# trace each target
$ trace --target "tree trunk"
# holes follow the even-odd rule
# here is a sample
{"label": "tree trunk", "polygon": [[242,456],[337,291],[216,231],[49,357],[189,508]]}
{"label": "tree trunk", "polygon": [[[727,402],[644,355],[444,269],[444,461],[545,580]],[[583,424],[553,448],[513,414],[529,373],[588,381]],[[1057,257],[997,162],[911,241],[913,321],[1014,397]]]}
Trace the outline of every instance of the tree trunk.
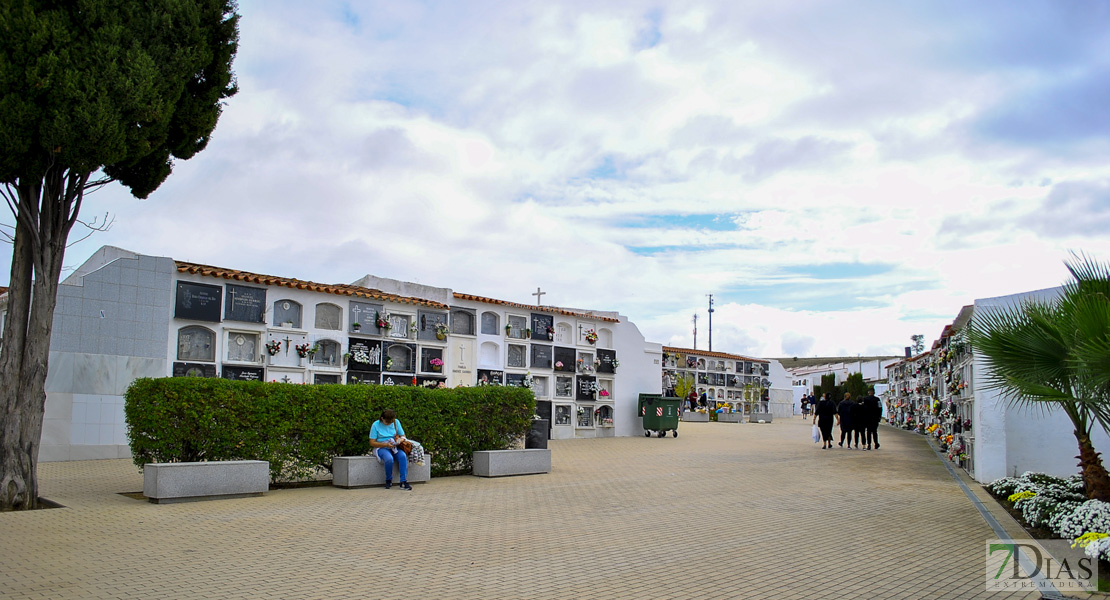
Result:
{"label": "tree trunk", "polygon": [[4,349],[0,358],[0,381],[10,382],[0,394],[3,422],[0,428],[0,510],[30,510],[38,507],[37,464],[46,398],[45,388],[54,311],[67,239],[80,207],[84,186],[88,176],[51,168],[41,181],[20,181],[15,186],[18,197],[12,271]]}
{"label": "tree trunk", "polygon": [[1088,435],[1077,430],[1073,433],[1077,439],[1080,453],[1078,458],[1087,495],[1089,499],[1095,499],[1105,502],[1110,502],[1110,475],[1103,464],[1100,454],[1095,449]]}
{"label": "tree trunk", "polygon": [[23,443],[23,422],[20,404],[21,393],[19,386],[30,308],[32,272],[33,266],[31,236],[28,229],[17,219],[11,270],[10,287],[7,294],[7,317],[4,328],[3,350],[0,354],[0,381],[13,383],[0,387],[0,484],[0,510],[33,509],[37,504],[37,484],[29,447]]}

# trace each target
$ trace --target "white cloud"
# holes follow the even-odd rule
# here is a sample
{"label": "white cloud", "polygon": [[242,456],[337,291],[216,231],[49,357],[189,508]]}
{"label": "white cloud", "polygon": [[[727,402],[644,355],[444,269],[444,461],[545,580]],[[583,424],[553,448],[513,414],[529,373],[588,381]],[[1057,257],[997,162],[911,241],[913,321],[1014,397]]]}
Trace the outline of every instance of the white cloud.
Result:
{"label": "white cloud", "polygon": [[[70,249],[68,264],[75,265],[102,244],[223,266],[330,282],[351,281],[368,272],[523,302],[538,285],[548,292],[544,302],[622,311],[655,341],[690,344],[690,316],[705,312],[705,294],[715,293],[714,347],[739,353],[769,355],[899,352],[915,332],[931,338],[971,300],[1060,284],[1067,249],[1082,249],[1110,260],[1110,242],[1098,234],[1109,167],[1105,139],[1077,129],[1067,115],[1057,115],[1062,133],[1043,146],[1015,122],[1028,115],[1047,114],[1073,90],[1093,97],[1065,105],[1087,115],[1106,74],[1099,61],[1109,36],[1061,4],[1038,3],[1039,26],[995,3],[960,7],[959,18],[929,2],[850,6],[817,0],[768,6],[705,2],[671,9],[631,0],[614,3],[486,3],[450,4],[242,2],[242,37],[236,67],[242,92],[230,100],[208,150],[184,163],[149,201],[137,202],[115,187],[90,197],[85,214],[115,213],[117,226]],[[1046,55],[1031,55],[1030,35]]]}

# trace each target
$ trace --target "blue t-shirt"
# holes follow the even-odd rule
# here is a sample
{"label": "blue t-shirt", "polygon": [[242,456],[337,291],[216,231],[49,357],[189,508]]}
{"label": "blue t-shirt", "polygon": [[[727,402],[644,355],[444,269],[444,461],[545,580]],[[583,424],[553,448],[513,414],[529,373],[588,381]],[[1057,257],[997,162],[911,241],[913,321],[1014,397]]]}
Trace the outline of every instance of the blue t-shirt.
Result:
{"label": "blue t-shirt", "polygon": [[405,436],[405,434],[399,419],[395,419],[391,425],[385,425],[379,420],[373,423],[369,437],[374,440],[380,442],[387,442],[391,440],[397,435]]}

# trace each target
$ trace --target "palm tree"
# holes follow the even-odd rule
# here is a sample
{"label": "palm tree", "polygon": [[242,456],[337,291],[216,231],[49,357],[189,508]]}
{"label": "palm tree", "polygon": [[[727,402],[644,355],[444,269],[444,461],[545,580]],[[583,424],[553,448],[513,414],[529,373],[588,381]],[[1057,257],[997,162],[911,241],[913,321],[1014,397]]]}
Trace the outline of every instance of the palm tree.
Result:
{"label": "palm tree", "polygon": [[1063,286],[1060,297],[1051,301],[1026,301],[1017,307],[977,310],[970,326],[970,341],[975,351],[983,357],[988,366],[987,387],[998,390],[1011,405],[1035,409],[1060,409],[1072,422],[1079,449],[1079,464],[1088,498],[1110,501],[1110,477],[1089,436],[1095,424],[1110,432],[1110,378],[1099,361],[1108,360],[1110,344],[1110,269],[1084,256],[1075,256],[1066,266],[1074,279]]}

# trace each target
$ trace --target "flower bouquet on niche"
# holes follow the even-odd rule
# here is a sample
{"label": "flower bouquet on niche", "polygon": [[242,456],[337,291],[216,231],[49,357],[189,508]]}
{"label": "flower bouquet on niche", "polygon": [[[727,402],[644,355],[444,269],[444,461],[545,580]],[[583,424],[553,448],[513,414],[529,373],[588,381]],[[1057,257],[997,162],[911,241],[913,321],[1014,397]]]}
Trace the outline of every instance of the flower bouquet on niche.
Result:
{"label": "flower bouquet on niche", "polygon": [[306,342],[306,343],[296,345],[295,349],[297,353],[300,358],[305,358],[314,353],[313,347]]}
{"label": "flower bouquet on niche", "polygon": [[387,330],[391,329],[392,325],[389,320],[390,315],[388,312],[384,313],[378,312],[376,310],[375,321],[376,326],[380,329]]}
{"label": "flower bouquet on niche", "polygon": [[588,343],[592,344],[596,343],[598,339],[598,335],[594,329],[588,329],[585,333],[585,338]]}
{"label": "flower bouquet on niche", "polygon": [[445,362],[439,358],[433,358],[429,360],[429,364],[432,368],[433,371],[440,371]]}
{"label": "flower bouquet on niche", "polygon": [[273,356],[279,353],[281,349],[282,343],[280,340],[271,340],[265,344],[265,348],[270,356]]}

